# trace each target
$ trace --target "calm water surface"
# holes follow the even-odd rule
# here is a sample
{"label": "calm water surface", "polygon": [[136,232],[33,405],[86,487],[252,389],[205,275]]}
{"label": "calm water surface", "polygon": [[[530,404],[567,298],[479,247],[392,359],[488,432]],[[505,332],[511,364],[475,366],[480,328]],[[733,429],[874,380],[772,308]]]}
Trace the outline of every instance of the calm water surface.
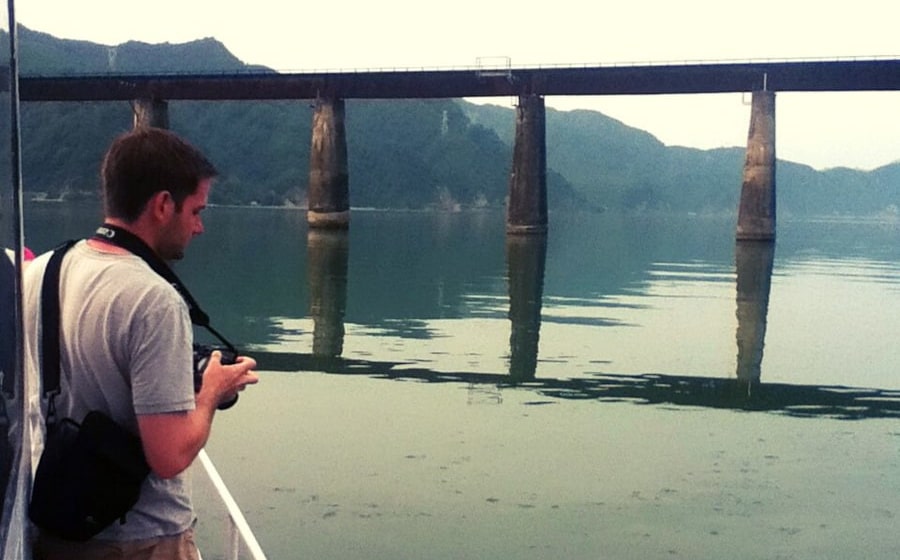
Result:
{"label": "calm water surface", "polygon": [[[507,239],[502,213],[444,214],[355,211],[347,234],[308,232],[303,212],[288,210],[211,208],[206,219],[207,233],[196,240],[177,270],[224,333],[259,359],[263,381],[243,395],[239,407],[219,415],[209,450],[271,558],[696,558],[894,558],[898,547],[897,516],[900,385],[894,336],[900,326],[900,223],[781,220],[776,246],[735,243],[733,218],[551,216],[547,238]],[[66,237],[88,234],[98,211],[43,205],[28,208],[27,244],[42,251]],[[205,503],[199,534],[207,542],[218,537],[218,511]]]}

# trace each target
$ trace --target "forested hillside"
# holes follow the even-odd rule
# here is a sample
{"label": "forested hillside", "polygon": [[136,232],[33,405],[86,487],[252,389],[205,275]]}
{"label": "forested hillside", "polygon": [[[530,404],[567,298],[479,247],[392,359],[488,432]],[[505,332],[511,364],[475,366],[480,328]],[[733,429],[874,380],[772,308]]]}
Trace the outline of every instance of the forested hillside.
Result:
{"label": "forested hillside", "polygon": [[[376,101],[350,100],[346,103],[351,205],[358,207],[405,208],[501,207],[507,194],[515,118],[513,107],[478,105],[454,99]],[[744,152],[742,147],[713,150],[667,147],[649,134],[593,111],[558,111],[547,108],[548,200],[551,208],[654,210],[686,212],[735,212],[739,195]],[[221,172],[213,202],[240,204],[305,205],[312,111],[308,101],[170,102],[170,126],[206,151]],[[23,174],[26,192],[51,197],[96,196],[98,162],[112,137],[133,125],[129,102],[89,103],[22,103]],[[183,44],[150,45],[133,41],[113,47],[82,41],[64,40],[23,28],[19,33],[21,75],[117,72],[193,72],[266,70],[245,65],[212,37]],[[900,163],[869,172],[841,169],[819,172],[807,166],[779,161],[777,171],[779,212],[802,214],[866,214],[896,212],[900,202]],[[3,32],[2,47],[9,45]]]}

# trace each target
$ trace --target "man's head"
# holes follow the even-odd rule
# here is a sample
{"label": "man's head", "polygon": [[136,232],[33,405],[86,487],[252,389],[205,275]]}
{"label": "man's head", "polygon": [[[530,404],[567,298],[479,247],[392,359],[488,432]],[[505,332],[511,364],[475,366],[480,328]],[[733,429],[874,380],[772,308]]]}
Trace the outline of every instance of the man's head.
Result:
{"label": "man's head", "polygon": [[104,158],[101,173],[106,219],[124,223],[139,235],[164,259],[181,259],[191,238],[204,230],[199,214],[206,206],[211,181],[217,173],[213,165],[195,148],[171,132],[156,128],[139,128],[124,134],[115,139]]}
{"label": "man's head", "polygon": [[214,178],[217,174],[215,167],[198,150],[170,131],[156,128],[138,128],[123,134],[115,139],[105,155],[101,170],[101,180],[106,216],[130,223],[138,219],[150,200],[158,193],[164,191],[169,192],[179,212],[185,199],[196,191],[201,181]]}

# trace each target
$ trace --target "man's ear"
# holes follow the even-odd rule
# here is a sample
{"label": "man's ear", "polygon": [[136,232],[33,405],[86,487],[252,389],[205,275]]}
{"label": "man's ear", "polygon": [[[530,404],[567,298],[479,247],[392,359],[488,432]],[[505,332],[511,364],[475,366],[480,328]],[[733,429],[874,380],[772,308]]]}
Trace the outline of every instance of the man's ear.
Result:
{"label": "man's ear", "polygon": [[149,201],[148,206],[151,210],[152,216],[158,220],[165,220],[171,212],[173,212],[175,208],[175,202],[169,191],[159,191],[154,194]]}

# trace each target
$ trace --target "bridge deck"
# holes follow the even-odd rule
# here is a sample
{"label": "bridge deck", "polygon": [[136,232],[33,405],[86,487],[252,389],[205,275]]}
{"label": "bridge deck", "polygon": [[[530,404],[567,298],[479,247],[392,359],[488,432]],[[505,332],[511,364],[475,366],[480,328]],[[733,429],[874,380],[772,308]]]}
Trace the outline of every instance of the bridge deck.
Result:
{"label": "bridge deck", "polygon": [[407,70],[318,73],[253,72],[222,74],[173,74],[161,75],[117,74],[69,76],[24,76],[20,78],[19,93],[21,101],[103,101],[151,98],[170,100],[245,100],[312,99],[319,97],[363,99],[443,98],[536,95],[625,95],[745,92],[765,89],[772,91],[900,91],[900,59],[726,63],[665,65],[443,70]]}

